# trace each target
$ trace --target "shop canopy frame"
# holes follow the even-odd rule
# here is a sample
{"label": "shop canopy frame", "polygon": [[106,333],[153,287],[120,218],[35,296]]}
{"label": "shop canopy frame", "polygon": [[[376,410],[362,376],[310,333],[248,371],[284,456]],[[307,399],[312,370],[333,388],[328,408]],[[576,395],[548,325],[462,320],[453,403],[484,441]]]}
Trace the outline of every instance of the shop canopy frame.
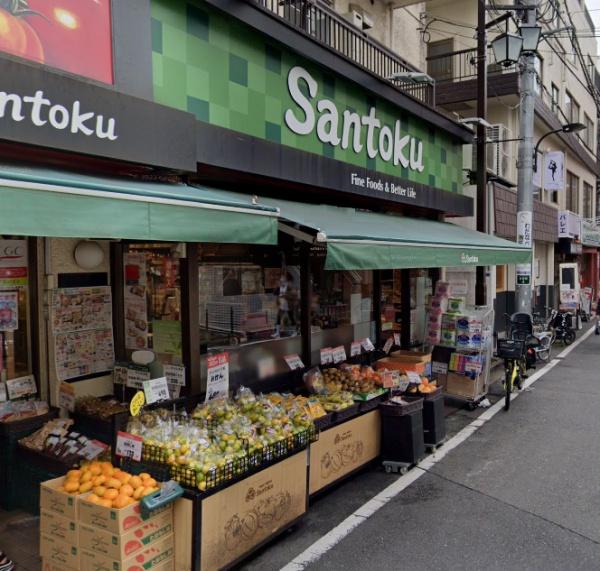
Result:
{"label": "shop canopy frame", "polygon": [[278,222],[278,207],[257,203],[255,197],[178,183],[169,184],[84,175],[63,171],[0,164],[0,234],[46,237],[147,240],[160,241],[265,244],[277,244]]}
{"label": "shop canopy frame", "polygon": [[382,214],[325,205],[313,205],[294,202],[260,199],[264,204],[277,205],[280,209],[280,229],[314,244],[327,246],[325,270],[358,270],[480,266],[528,263],[531,259],[530,249],[492,235],[481,233],[452,223],[387,214]]}

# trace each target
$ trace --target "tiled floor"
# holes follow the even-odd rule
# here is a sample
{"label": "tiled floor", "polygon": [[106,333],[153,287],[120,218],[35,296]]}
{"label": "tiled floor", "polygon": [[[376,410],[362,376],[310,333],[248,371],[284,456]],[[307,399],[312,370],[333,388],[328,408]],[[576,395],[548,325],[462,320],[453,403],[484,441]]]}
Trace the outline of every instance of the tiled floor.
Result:
{"label": "tiled floor", "polygon": [[29,514],[17,511],[7,512],[0,510],[0,550],[4,551],[15,563],[15,571],[41,571],[42,566],[41,561],[38,555],[39,551],[39,518],[34,517]]}

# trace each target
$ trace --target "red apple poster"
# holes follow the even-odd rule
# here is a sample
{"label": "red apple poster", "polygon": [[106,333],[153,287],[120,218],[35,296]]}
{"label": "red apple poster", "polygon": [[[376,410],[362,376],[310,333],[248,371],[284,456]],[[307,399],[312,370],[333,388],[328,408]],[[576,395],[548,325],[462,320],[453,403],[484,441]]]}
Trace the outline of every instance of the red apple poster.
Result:
{"label": "red apple poster", "polygon": [[110,0],[0,0],[0,51],[85,77],[109,84],[113,84],[112,47]]}

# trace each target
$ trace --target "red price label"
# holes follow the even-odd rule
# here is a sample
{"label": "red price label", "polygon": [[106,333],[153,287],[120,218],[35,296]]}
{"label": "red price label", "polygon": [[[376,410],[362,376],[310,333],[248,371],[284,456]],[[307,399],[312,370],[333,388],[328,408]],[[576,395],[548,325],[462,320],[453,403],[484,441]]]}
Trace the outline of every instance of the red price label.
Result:
{"label": "red price label", "polygon": [[116,448],[116,455],[125,458],[129,458],[135,461],[141,461],[142,453],[143,441],[141,437],[124,432],[119,431],[117,435]]}

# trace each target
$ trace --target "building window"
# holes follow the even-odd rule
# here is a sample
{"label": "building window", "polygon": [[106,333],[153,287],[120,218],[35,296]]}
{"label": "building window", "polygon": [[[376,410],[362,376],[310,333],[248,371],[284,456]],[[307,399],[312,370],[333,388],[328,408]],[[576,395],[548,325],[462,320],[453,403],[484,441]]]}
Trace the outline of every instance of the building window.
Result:
{"label": "building window", "polygon": [[427,44],[427,73],[432,77],[438,81],[448,81],[454,79],[454,38],[449,38]]}
{"label": "building window", "polygon": [[584,141],[589,150],[593,150],[594,142],[594,124],[590,117],[586,114],[584,114],[584,122],[586,129],[583,134]]}
{"label": "building window", "polygon": [[560,106],[560,95],[559,88],[553,83],[552,82],[551,89],[551,108],[553,113],[557,113]]}
{"label": "building window", "polygon": [[579,214],[579,198],[578,194],[579,188],[579,178],[572,173],[567,170],[567,188],[566,205],[566,209],[574,213]]}
{"label": "building window", "polygon": [[565,114],[568,121],[574,123],[579,122],[580,108],[579,104],[577,102],[567,90],[565,97]]}
{"label": "building window", "polygon": [[540,96],[542,92],[543,80],[543,61],[537,54],[535,57],[534,63],[536,75],[534,85],[535,93]]}
{"label": "building window", "polygon": [[583,217],[589,219],[594,218],[593,209],[593,186],[586,182],[584,182],[583,187]]}

